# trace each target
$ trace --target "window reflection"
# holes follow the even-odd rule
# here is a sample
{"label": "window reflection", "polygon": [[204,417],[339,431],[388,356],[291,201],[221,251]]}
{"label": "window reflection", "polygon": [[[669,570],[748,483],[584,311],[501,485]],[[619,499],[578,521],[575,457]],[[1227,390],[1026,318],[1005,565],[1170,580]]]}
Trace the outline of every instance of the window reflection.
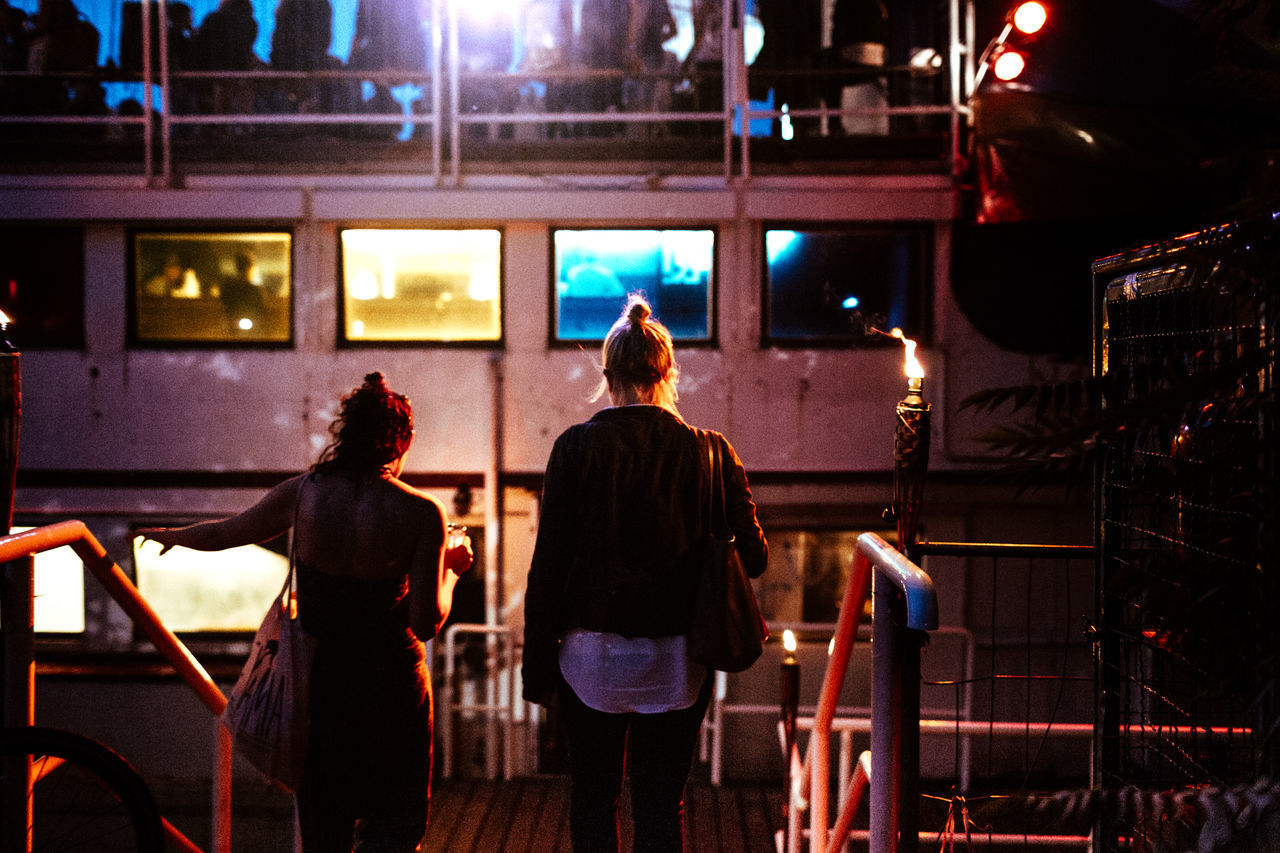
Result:
{"label": "window reflection", "polygon": [[866,334],[867,326],[884,331],[900,327],[908,337],[919,340],[928,339],[928,275],[931,253],[930,233],[926,225],[867,225],[820,229],[778,228],[764,231],[767,337],[770,343],[828,344],[841,346],[883,342],[880,336]]}
{"label": "window reflection", "polygon": [[250,545],[218,552],[202,552],[179,547],[160,557],[158,543],[134,539],[133,550],[137,588],[168,628],[175,632],[251,632],[256,630],[269,606],[282,587],[288,568],[284,536],[263,545]]}
{"label": "window reflection", "polygon": [[287,343],[291,337],[291,235],[287,233],[140,233],[135,235],[133,264],[135,280],[133,338],[137,343]]}
{"label": "window reflection", "polygon": [[342,270],[343,338],[349,342],[423,341],[428,342],[473,342],[498,341],[501,337],[501,232],[495,229],[408,230],[385,229],[346,229],[341,232]]}
{"label": "window reflection", "polygon": [[711,336],[711,283],[713,275],[715,232],[711,230],[577,230],[559,229],[554,232],[555,339],[560,340],[602,340],[623,309],[627,292],[644,292],[658,317],[679,341],[709,340]]}

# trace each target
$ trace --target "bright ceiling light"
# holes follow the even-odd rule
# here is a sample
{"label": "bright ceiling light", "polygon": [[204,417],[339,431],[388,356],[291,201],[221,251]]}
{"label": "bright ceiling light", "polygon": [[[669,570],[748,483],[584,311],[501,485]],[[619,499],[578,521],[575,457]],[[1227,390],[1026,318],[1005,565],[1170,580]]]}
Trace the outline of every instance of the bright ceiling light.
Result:
{"label": "bright ceiling light", "polygon": [[1029,35],[1036,33],[1043,27],[1047,20],[1047,10],[1043,3],[1037,2],[1023,2],[1015,10],[1013,16],[1014,25],[1020,32]]}
{"label": "bright ceiling light", "polygon": [[1014,80],[1025,70],[1025,59],[1018,51],[1006,50],[996,60],[993,66],[993,72],[999,80],[1007,82]]}

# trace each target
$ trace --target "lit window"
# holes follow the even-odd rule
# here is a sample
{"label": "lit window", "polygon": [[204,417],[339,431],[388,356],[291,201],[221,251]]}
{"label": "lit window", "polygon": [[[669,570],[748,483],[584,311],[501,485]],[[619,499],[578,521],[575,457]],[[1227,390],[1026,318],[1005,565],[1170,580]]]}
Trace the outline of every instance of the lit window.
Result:
{"label": "lit window", "polygon": [[708,229],[692,230],[558,230],[554,231],[554,338],[559,341],[602,340],[623,311],[628,293],[643,293],[653,308],[655,317],[668,327],[675,339],[683,341],[705,341],[711,339],[712,291],[716,232]]}
{"label": "lit window", "polygon": [[928,337],[928,285],[932,249],[928,227],[913,225],[863,225],[821,229],[775,228],[765,230],[766,340],[773,344],[827,345],[836,346],[888,343],[887,339],[866,330],[901,328],[907,336],[923,343]]}
{"label": "lit window", "polygon": [[0,308],[12,321],[10,339],[19,349],[82,348],[84,344],[84,292],[85,262],[83,229],[76,227],[19,227],[0,227]]}
{"label": "lit window", "polygon": [[501,340],[501,231],[494,229],[409,230],[381,229],[348,229],[341,231],[343,336],[346,342],[495,342]]}
{"label": "lit window", "polygon": [[291,235],[287,233],[220,232],[216,233],[139,233],[134,235],[133,273],[134,277],[132,342],[140,344],[189,344],[288,343],[291,338]]}
{"label": "lit window", "polygon": [[250,545],[217,552],[204,552],[178,547],[161,556],[158,543],[134,538],[133,555],[138,590],[170,630],[176,632],[251,632],[257,629],[267,608],[280,591],[289,569],[284,536],[263,545]]}
{"label": "lit window", "polygon": [[[35,554],[34,563],[34,629],[37,633],[76,634],[85,632],[84,603],[84,572],[83,561],[68,545]],[[13,526],[9,532],[14,534],[32,530],[30,526]]]}

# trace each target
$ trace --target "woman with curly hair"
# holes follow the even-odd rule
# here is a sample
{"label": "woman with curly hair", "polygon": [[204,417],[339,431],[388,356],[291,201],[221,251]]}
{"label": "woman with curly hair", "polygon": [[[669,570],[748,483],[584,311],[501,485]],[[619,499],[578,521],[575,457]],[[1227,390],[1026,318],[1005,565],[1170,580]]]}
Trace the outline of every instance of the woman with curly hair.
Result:
{"label": "woman with curly hair", "polygon": [[303,853],[350,853],[358,830],[362,850],[414,851],[426,832],[430,786],[432,719],[430,684],[422,641],[433,637],[448,617],[457,580],[472,565],[469,543],[446,550],[446,514],[438,501],[399,480],[414,431],[409,399],[388,389],[381,373],[369,373],[363,385],[343,398],[339,416],[329,429],[333,438],[309,472],[281,482],[250,508],[230,518],[178,528],[142,528],[138,534],[161,544],[163,553],[176,545],[210,552],[269,540],[293,528],[292,547],[297,572],[298,606],[303,628],[318,641],[309,685],[311,717],[305,772],[296,796]]}

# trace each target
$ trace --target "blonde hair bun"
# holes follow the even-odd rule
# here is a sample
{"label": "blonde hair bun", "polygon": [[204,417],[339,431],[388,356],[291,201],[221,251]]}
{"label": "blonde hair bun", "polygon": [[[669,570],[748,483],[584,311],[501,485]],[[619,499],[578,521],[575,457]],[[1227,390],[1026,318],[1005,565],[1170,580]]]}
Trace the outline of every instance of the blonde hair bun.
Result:
{"label": "blonde hair bun", "polygon": [[652,309],[644,298],[637,294],[632,294],[629,298],[627,309],[627,317],[632,324],[644,324],[652,314]]}

